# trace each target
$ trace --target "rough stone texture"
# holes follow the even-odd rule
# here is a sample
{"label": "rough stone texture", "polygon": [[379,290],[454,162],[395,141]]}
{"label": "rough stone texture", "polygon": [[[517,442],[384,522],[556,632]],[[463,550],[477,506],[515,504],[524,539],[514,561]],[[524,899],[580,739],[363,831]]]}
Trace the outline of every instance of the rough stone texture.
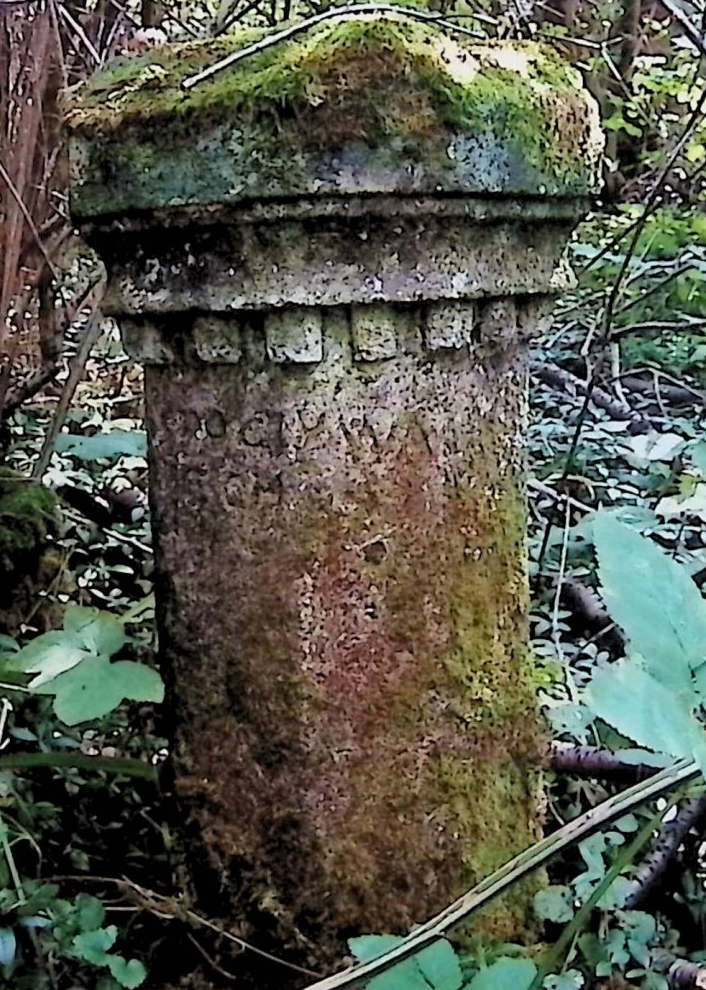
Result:
{"label": "rough stone texture", "polygon": [[252,32],[167,48],[119,62],[83,85],[74,97],[68,119],[73,142],[74,172],[73,210],[76,216],[89,217],[138,209],[275,199],[283,196],[400,193],[492,193],[541,196],[590,195],[602,144],[597,138],[597,107],[581,87],[580,75],[550,50],[529,42],[509,45],[478,44],[400,16],[384,14],[332,22],[245,58],[187,92],[180,87],[184,79],[255,40]]}
{"label": "rough stone texture", "polygon": [[[212,864],[241,901],[277,917],[284,942],[296,945],[298,933],[319,943],[319,961],[339,953],[335,932],[407,930],[533,839],[538,812],[531,768],[539,763],[539,739],[526,646],[524,511],[519,490],[524,369],[515,343],[499,351],[485,335],[485,314],[496,324],[499,305],[491,302],[474,321],[474,310],[388,306],[381,326],[395,322],[395,360],[360,354],[354,329],[379,319],[379,306],[321,310],[320,360],[299,361],[310,343],[311,311],[282,310],[291,361],[271,360],[267,319],[240,322],[240,365],[147,367],[146,393],[153,458],[152,493],[165,607],[163,649],[176,685],[178,789],[192,809]],[[477,345],[429,350],[422,331],[432,315],[450,328],[473,321]],[[495,914],[492,927],[497,935],[514,938],[526,923],[524,902],[514,901]],[[190,336],[189,319],[174,318],[173,336]],[[514,332],[514,303],[505,301],[505,334]]]}
{"label": "rough stone texture", "polygon": [[[215,56],[213,46],[155,53],[89,83],[71,115],[75,213],[110,270],[109,309],[121,322],[128,351],[144,363],[162,653],[171,690],[176,785],[192,830],[193,883],[204,902],[262,945],[323,968],[341,959],[350,933],[408,930],[529,843],[538,829],[537,780],[541,743],[527,644],[521,437],[525,393],[524,342],[543,325],[552,296],[567,282],[561,251],[596,181],[595,111],[571,74],[535,48],[464,48],[431,28],[420,33],[394,15],[323,29],[228,72],[218,85],[180,95],[179,80]],[[527,894],[516,893],[476,922],[475,932],[516,939],[527,933]]]}

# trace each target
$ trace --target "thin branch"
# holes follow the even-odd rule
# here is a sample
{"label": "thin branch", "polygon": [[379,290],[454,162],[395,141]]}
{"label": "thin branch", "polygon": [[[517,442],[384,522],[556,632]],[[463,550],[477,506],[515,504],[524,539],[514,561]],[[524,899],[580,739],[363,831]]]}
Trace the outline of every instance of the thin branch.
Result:
{"label": "thin branch", "polygon": [[[587,382],[556,365],[538,362],[531,362],[531,374],[541,382],[556,390],[572,395],[589,395],[590,380]],[[614,420],[630,420],[634,431],[645,431],[651,429],[652,425],[648,419],[602,389],[595,385],[590,392],[590,400],[596,406],[602,409]]]}
{"label": "thin branch", "polygon": [[105,281],[101,278],[92,293],[93,297],[92,309],[88,317],[81,339],[78,351],[70,363],[70,370],[51,424],[32,472],[33,478],[38,479],[42,477],[50,459],[55,439],[62,427],[75,391],[83,375],[84,368],[89,355],[101,331],[101,322],[97,312],[105,287]]}
{"label": "thin branch", "polygon": [[58,279],[58,273],[53,261],[48,253],[34,221],[10,175],[0,160],[0,176],[5,183],[24,218],[34,238],[38,248],[44,259],[51,273],[53,278]]}
{"label": "thin branch", "polygon": [[318,977],[316,972],[278,957],[242,939],[192,910],[180,899],[163,895],[141,886],[130,879],[99,876],[61,875],[47,878],[47,882],[60,882],[93,883],[113,885],[141,909],[163,918],[171,918],[200,927],[204,927],[236,945],[242,950],[250,952],[275,964],[305,976]]}
{"label": "thin branch", "polygon": [[706,56],[706,43],[704,38],[700,31],[692,22],[686,13],[679,5],[677,0],[661,0],[662,4],[675,21],[676,20],[686,35],[702,56]]}
{"label": "thin branch", "polygon": [[325,21],[340,18],[344,19],[360,15],[382,13],[393,13],[451,30],[478,39],[483,37],[480,33],[461,26],[438,15],[389,3],[361,3],[347,6],[330,8],[269,35],[252,44],[234,52],[198,73],[185,79],[181,85],[183,90],[189,90],[240,61],[280,43]]}

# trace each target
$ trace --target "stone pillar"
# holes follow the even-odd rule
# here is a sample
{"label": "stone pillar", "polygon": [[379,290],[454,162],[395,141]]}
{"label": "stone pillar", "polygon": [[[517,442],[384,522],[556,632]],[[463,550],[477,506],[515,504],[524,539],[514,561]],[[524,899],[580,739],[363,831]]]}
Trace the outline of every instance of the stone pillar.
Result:
{"label": "stone pillar", "polygon": [[[245,933],[292,958],[324,967],[343,957],[347,933],[407,931],[532,841],[538,830],[537,779],[542,747],[528,652],[521,439],[526,385],[524,349],[565,280],[561,251],[596,182],[599,151],[594,107],[569,68],[535,46],[469,48],[429,26],[387,15],[328,25],[244,60],[184,93],[182,77],[216,60],[208,43],[149,53],[85,84],[70,114],[74,216],[109,266],[109,310],[119,319],[127,352],[144,364],[161,651],[170,690],[176,786],[192,830],[196,889]],[[517,939],[526,928],[527,897],[513,896],[480,922],[486,933]],[[218,47],[244,45],[239,35]]]}

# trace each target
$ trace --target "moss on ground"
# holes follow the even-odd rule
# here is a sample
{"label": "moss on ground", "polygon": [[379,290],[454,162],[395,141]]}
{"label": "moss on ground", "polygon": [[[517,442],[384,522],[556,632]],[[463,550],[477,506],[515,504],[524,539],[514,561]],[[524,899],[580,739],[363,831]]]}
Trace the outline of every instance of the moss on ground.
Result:
{"label": "moss on ground", "polygon": [[51,544],[51,538],[58,533],[58,511],[56,497],[50,490],[7,468],[0,468],[0,570],[4,576],[0,592],[0,630],[14,632],[22,620],[26,618],[27,610],[35,605],[36,596],[53,578],[60,568],[60,558]]}

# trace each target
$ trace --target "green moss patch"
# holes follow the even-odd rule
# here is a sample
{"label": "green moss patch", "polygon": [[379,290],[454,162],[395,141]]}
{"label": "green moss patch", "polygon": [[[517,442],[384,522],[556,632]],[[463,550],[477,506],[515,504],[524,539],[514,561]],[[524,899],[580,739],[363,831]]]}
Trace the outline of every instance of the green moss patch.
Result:
{"label": "green moss patch", "polygon": [[[263,32],[241,31],[226,38],[169,47],[118,62],[77,88],[66,120],[73,135],[76,185],[104,185],[109,201],[117,185],[130,186],[136,198],[127,207],[227,200],[252,195],[285,194],[324,189],[350,164],[395,176],[391,183],[409,184],[410,165],[416,168],[417,184],[455,188],[488,187],[488,191],[585,192],[594,185],[598,145],[595,135],[595,115],[576,72],[550,52],[532,43],[467,45],[429,25],[407,21],[395,14],[330,23],[246,57],[188,90],[181,88],[185,79],[263,37]],[[344,150],[343,165],[322,156]],[[151,193],[140,195],[146,181]]]}
{"label": "green moss patch", "polygon": [[7,468],[0,468],[0,569],[4,577],[0,593],[0,629],[13,631],[33,604],[35,596],[56,574],[59,564],[58,557],[50,545],[51,537],[58,533],[58,514],[56,498],[51,491]]}

